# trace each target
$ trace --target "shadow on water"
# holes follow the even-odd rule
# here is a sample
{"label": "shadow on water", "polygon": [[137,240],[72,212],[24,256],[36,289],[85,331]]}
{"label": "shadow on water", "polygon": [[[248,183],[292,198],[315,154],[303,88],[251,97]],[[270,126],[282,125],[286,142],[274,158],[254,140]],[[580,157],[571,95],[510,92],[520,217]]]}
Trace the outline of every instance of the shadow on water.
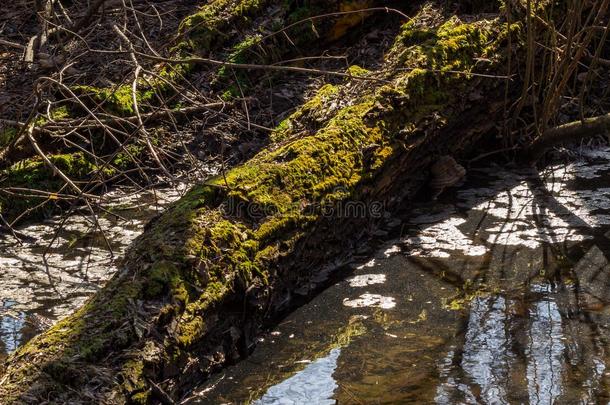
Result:
{"label": "shadow on water", "polygon": [[[610,150],[585,152],[581,160],[545,169],[541,172],[490,168],[470,171],[467,185],[436,203],[410,207],[411,215],[403,219],[403,236],[386,244],[375,254],[355,266],[350,277],[333,285],[285,319],[262,339],[252,356],[211,379],[185,399],[184,403],[327,404],[394,404],[398,403],[479,404],[528,403],[532,404],[575,403],[606,403],[610,400],[609,343],[610,306],[610,188],[605,188],[610,178]],[[345,334],[357,324],[358,333]]]}

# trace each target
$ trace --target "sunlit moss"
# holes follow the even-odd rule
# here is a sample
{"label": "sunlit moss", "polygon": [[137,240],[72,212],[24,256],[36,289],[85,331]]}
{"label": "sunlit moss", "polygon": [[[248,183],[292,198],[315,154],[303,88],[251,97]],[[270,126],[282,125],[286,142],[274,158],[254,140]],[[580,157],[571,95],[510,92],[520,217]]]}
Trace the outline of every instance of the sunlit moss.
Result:
{"label": "sunlit moss", "polygon": [[307,120],[309,125],[315,122],[321,122],[328,114],[330,107],[330,103],[335,100],[340,88],[334,85],[327,84],[318,89],[317,93],[304,103],[300,108],[287,118],[280,123],[273,132],[270,137],[275,143],[284,140],[292,134],[296,128],[294,124],[303,119]]}
{"label": "sunlit moss", "polygon": [[347,74],[354,77],[358,77],[365,76],[370,73],[370,71],[361,67],[357,65],[352,65],[346,70],[346,74]]}
{"label": "sunlit moss", "polygon": [[[95,104],[108,111],[123,116],[131,116],[135,114],[133,99],[133,91],[131,83],[113,88],[101,88],[90,86],[75,86],[72,90],[85,100],[89,99]],[[146,110],[146,106],[153,101],[155,97],[155,92],[160,88],[151,88],[148,84],[143,83],[136,93],[136,99],[138,106],[141,110]],[[161,87],[163,82],[159,82]]]}

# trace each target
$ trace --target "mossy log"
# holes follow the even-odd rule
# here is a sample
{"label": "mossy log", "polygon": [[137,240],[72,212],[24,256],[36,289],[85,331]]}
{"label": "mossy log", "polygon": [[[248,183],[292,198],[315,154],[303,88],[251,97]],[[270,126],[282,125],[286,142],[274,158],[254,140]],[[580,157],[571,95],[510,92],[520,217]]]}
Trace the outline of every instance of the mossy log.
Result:
{"label": "mossy log", "polygon": [[148,226],[143,235],[133,244],[114,278],[82,308],[12,354],[6,362],[0,384],[2,403],[36,402],[73,403],[150,403],[158,401],[159,391],[177,399],[212,372],[247,355],[263,322],[285,309],[295,295],[304,294],[321,265],[347,248],[352,239],[376,213],[359,218],[342,215],[329,216],[327,207],[341,208],[352,201],[392,211],[420,186],[428,166],[439,155],[469,151],[503,108],[503,81],[480,75],[497,73],[503,64],[503,43],[509,29],[498,19],[471,19],[466,23],[455,17],[447,19],[430,7],[425,7],[401,29],[379,72],[357,72],[369,79],[353,78],[335,86],[327,85],[275,130],[272,145],[244,164],[193,189]]}

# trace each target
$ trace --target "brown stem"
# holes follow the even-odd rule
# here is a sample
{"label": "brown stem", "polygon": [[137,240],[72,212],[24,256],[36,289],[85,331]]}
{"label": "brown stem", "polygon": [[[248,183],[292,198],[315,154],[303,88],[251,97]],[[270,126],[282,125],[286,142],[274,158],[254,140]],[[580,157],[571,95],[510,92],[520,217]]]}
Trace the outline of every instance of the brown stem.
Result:
{"label": "brown stem", "polygon": [[550,147],[569,141],[576,141],[601,134],[607,132],[610,128],[610,114],[603,115],[572,122],[552,128],[546,131],[532,142],[526,149],[528,158],[534,164],[543,154]]}

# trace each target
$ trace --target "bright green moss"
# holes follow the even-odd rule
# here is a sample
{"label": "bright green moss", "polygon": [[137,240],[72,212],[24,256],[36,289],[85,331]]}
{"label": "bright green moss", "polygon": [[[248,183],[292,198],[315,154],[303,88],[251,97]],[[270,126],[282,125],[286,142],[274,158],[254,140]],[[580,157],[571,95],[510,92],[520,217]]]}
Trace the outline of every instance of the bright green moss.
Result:
{"label": "bright green moss", "polygon": [[483,55],[492,41],[488,22],[463,23],[455,16],[434,30],[429,27],[418,28],[418,22],[414,20],[404,25],[389,54],[389,58],[403,64],[412,64],[416,61],[422,64],[419,68],[444,72],[449,71],[459,71],[473,66],[473,57]]}
{"label": "bright green moss", "polygon": [[147,391],[138,392],[130,397],[132,403],[138,405],[145,405],[150,403],[151,397],[150,391],[147,390]]}
{"label": "bright green moss", "polygon": [[147,391],[147,384],[144,378],[143,372],[144,366],[142,362],[138,360],[130,360],[125,363],[120,374],[122,381],[123,389],[128,392],[137,394],[131,395],[131,399],[136,403],[145,404],[149,402],[141,402],[148,399],[149,395]]}
{"label": "bright green moss", "polygon": [[[5,171],[5,177],[2,183],[3,187],[28,187],[56,191],[64,184],[62,180],[56,176],[43,160],[38,157],[18,162]],[[76,153],[72,154],[50,155],[49,159],[58,169],[71,178],[84,178],[96,170],[96,166],[81,153]]]}
{"label": "bright green moss", "polygon": [[58,120],[70,118],[71,115],[69,110],[67,106],[64,105],[51,110],[50,115],[52,120]]}
{"label": "bright green moss", "polygon": [[370,71],[361,67],[357,65],[352,65],[346,70],[346,74],[347,74],[354,77],[360,77],[365,76],[370,73]]}
{"label": "bright green moss", "polygon": [[[112,88],[99,88],[91,86],[77,86],[73,88],[74,92],[81,96],[88,98],[101,108],[121,116],[131,116],[135,113],[133,101],[133,92],[131,84],[127,84]],[[155,96],[155,89],[151,88],[148,84],[143,83],[136,94],[136,98],[140,111],[146,110],[147,105],[151,103]]]}
{"label": "bright green moss", "polygon": [[420,44],[435,37],[435,32],[424,24],[418,27],[418,20],[412,20],[402,25],[400,32],[395,41],[403,47],[407,47],[415,45]]}
{"label": "bright green moss", "polygon": [[306,118],[309,125],[322,121],[330,109],[330,103],[335,99],[339,91],[339,87],[331,84],[326,84],[319,89],[313,97],[312,97],[290,116],[282,121],[275,129],[270,136],[273,142],[281,142],[293,134],[296,127],[294,123]]}

